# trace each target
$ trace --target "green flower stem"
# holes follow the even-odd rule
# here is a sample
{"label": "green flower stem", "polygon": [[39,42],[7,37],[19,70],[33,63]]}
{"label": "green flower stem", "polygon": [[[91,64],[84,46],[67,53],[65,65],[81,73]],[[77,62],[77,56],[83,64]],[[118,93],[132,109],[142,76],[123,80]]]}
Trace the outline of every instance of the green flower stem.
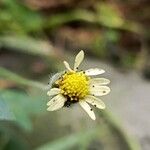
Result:
{"label": "green flower stem", "polygon": [[47,88],[47,86],[39,82],[30,80],[28,79],[26,79],[8,70],[2,67],[0,67],[0,77],[8,80],[14,81],[14,82],[19,84],[22,85],[34,87],[39,88],[43,90],[46,90]]}
{"label": "green flower stem", "polygon": [[67,136],[61,138],[54,141],[41,146],[42,147],[40,147],[35,150],[66,150],[70,149],[74,146],[80,144],[84,142],[86,142],[92,139],[97,134],[98,130],[99,129],[94,129],[89,131],[88,131],[75,134],[74,134]]}
{"label": "green flower stem", "polygon": [[126,146],[127,144],[128,150],[141,150],[141,148],[138,142],[133,138],[128,135],[120,125],[119,121],[112,115],[112,113],[106,110],[102,110],[104,111],[97,111],[99,116],[104,119],[110,128],[118,134],[120,139],[122,139],[122,141],[123,141]]}

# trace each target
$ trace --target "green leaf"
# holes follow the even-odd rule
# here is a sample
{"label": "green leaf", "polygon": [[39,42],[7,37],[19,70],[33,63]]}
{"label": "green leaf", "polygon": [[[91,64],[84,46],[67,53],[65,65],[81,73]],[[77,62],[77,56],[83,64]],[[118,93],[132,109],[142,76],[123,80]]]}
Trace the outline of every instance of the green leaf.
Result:
{"label": "green leaf", "polygon": [[95,17],[94,13],[91,12],[83,9],[81,10],[82,9],[78,9],[76,10],[70,11],[69,13],[67,12],[56,14],[49,17],[47,17],[45,25],[46,28],[55,28],[64,24],[67,23],[74,21],[82,20],[83,21],[93,23],[95,22]]}
{"label": "green leaf", "polygon": [[30,96],[25,93],[21,92],[22,91],[10,90],[1,90],[0,93],[1,96],[4,101],[7,105],[9,109],[13,114],[14,116],[14,120],[21,126],[28,130],[32,129],[32,124],[30,118],[30,116],[36,114],[44,112],[46,112],[46,98],[41,96],[36,96],[38,97],[32,96]]}
{"label": "green leaf", "polygon": [[18,51],[24,53],[30,54],[38,56],[44,56],[51,57],[56,56],[55,53],[53,46],[48,43],[48,42],[36,39],[36,40],[30,37],[26,36],[14,36],[8,35],[10,36],[4,35],[6,36],[0,36],[0,46],[5,48],[9,48],[11,50]]}
{"label": "green leaf", "polygon": [[0,120],[14,120],[14,118],[13,114],[10,110],[8,106],[0,94]]}
{"label": "green leaf", "polygon": [[98,21],[102,22],[100,23],[108,27],[117,28],[119,28],[123,25],[124,21],[124,20],[121,16],[119,11],[112,5],[105,3],[101,3],[97,6],[98,16]]}

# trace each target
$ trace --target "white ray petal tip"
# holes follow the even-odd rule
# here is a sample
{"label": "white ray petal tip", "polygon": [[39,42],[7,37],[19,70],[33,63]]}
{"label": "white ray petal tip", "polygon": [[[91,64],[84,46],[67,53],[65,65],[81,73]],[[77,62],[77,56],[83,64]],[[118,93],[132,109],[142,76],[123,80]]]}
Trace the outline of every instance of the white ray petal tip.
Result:
{"label": "white ray petal tip", "polygon": [[67,61],[63,61],[64,64],[69,63]]}
{"label": "white ray petal tip", "polygon": [[70,67],[69,63],[67,61],[63,61],[64,64],[67,70],[68,69],[69,71],[73,71]]}
{"label": "white ray petal tip", "polygon": [[79,55],[84,55],[84,51],[83,50],[79,50],[81,51],[76,55],[81,54]]}
{"label": "white ray petal tip", "polygon": [[105,70],[101,69],[101,73],[105,73]]}
{"label": "white ray petal tip", "polygon": [[46,105],[49,106],[49,102],[51,101],[48,101]]}
{"label": "white ray petal tip", "polygon": [[96,118],[95,114],[92,108],[90,107],[88,103],[84,101],[80,101],[79,103],[81,106],[87,113],[92,120],[95,120]]}
{"label": "white ray petal tip", "polygon": [[110,80],[105,78],[93,78],[91,79],[90,80],[90,84],[91,86],[96,85],[97,86],[110,84]]}
{"label": "white ray petal tip", "polygon": [[108,83],[106,84],[110,84],[112,82],[108,79],[107,78]]}
{"label": "white ray petal tip", "polygon": [[88,114],[89,116],[92,120],[96,120],[96,117],[94,112],[92,108],[89,110],[94,113],[92,114],[90,113]]}
{"label": "white ray petal tip", "polygon": [[74,71],[77,71],[79,66],[83,60],[84,58],[84,51],[82,50],[76,55],[75,60],[74,67]]}
{"label": "white ray petal tip", "polygon": [[96,120],[96,116],[92,117],[91,119],[95,121]]}
{"label": "white ray petal tip", "polygon": [[82,58],[83,61],[84,55],[84,51],[82,50],[80,50],[78,54],[77,53],[76,58]]}
{"label": "white ray petal tip", "polygon": [[48,106],[47,111],[52,111]]}
{"label": "white ray petal tip", "polygon": [[49,95],[49,90],[47,93],[48,97]]}
{"label": "white ray petal tip", "polygon": [[87,70],[86,69],[85,74],[90,76],[97,75],[105,73],[105,70],[97,68],[92,68]]}
{"label": "white ray petal tip", "polygon": [[109,89],[105,92],[107,92],[108,95],[111,91],[110,87],[106,87]]}
{"label": "white ray petal tip", "polygon": [[107,88],[103,91],[104,95],[106,94],[106,95],[110,93],[111,89],[107,86],[103,86]]}
{"label": "white ray petal tip", "polygon": [[105,109],[107,107],[104,105],[100,107],[102,108],[100,109]]}

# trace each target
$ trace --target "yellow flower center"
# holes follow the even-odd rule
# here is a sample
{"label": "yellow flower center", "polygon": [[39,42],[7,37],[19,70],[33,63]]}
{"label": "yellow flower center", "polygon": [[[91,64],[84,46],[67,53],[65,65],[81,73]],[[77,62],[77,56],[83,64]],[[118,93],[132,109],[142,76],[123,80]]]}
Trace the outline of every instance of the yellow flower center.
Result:
{"label": "yellow flower center", "polygon": [[61,93],[65,96],[71,100],[75,100],[78,101],[79,99],[83,99],[89,92],[89,77],[88,77],[82,72],[68,72],[64,74],[61,79],[57,81],[57,83],[60,89],[61,89]]}

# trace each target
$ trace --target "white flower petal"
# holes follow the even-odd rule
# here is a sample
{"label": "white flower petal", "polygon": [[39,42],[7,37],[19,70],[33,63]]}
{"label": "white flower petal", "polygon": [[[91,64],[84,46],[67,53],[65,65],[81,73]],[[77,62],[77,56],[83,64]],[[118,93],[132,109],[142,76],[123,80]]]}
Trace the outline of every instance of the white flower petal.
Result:
{"label": "white flower petal", "polygon": [[51,88],[53,89],[49,89],[51,90],[47,92],[47,95],[50,96],[56,95],[60,93],[61,89],[57,88]]}
{"label": "white flower petal", "polygon": [[91,88],[90,86],[90,91],[91,95],[96,96],[101,96],[106,95],[110,92],[110,88],[107,86],[92,86]]}
{"label": "white flower petal", "polygon": [[63,62],[66,68],[67,69],[72,72],[73,71],[70,67],[69,63],[65,61]]}
{"label": "white flower petal", "polygon": [[52,111],[57,110],[63,107],[66,100],[66,98],[60,94],[56,96],[51,99],[47,104],[49,107],[47,109],[48,111]]}
{"label": "white flower petal", "polygon": [[102,85],[106,85],[110,83],[110,80],[109,80],[105,78],[93,78],[91,79],[90,80],[90,86],[96,85],[97,86]]}
{"label": "white flower petal", "polygon": [[83,100],[82,100],[80,101],[79,102],[79,103],[81,106],[87,113],[91,118],[91,119],[95,120],[96,119],[95,115],[93,111],[87,102]]}
{"label": "white flower petal", "polygon": [[88,95],[85,99],[85,101],[100,109],[105,109],[105,105],[103,101],[100,99],[90,95]]}
{"label": "white flower petal", "polygon": [[85,71],[85,73],[87,76],[91,76],[96,75],[103,74],[105,71],[101,69],[97,68],[92,68],[94,69],[89,69]]}
{"label": "white flower petal", "polygon": [[84,58],[84,51],[82,49],[77,55],[75,59],[74,67],[74,71],[77,71],[80,64],[83,60]]}

